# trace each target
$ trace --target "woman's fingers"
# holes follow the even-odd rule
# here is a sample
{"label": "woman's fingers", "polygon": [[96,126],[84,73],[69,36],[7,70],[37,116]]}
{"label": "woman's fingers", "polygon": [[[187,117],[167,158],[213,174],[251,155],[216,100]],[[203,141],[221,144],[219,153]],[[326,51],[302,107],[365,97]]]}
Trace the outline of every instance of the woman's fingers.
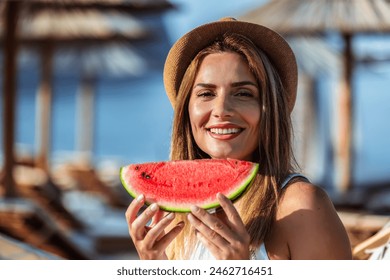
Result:
{"label": "woman's fingers", "polygon": [[231,201],[221,194],[218,194],[217,197],[221,205],[222,209],[221,213],[217,213],[216,215],[208,213],[206,210],[194,206],[188,216],[189,221],[197,231],[197,237],[217,259],[247,259],[249,256],[249,246],[250,238],[247,232],[244,224],[238,212]]}
{"label": "woman's fingers", "polygon": [[139,196],[131,202],[125,213],[125,216],[128,223],[130,225],[133,223],[137,216],[138,211],[139,211],[144,204],[144,197],[145,196],[141,195]]}
{"label": "woman's fingers", "polygon": [[215,256],[217,256],[220,252],[221,254],[221,247],[218,246],[213,243],[211,239],[210,241],[207,236],[204,236],[201,232],[197,231],[196,232],[196,236],[201,243]]}
{"label": "woman's fingers", "polygon": [[131,225],[131,233],[134,237],[136,240],[140,240],[144,239],[146,232],[146,228],[145,228],[148,223],[153,217],[157,212],[159,208],[157,204],[153,203],[135,219]]}
{"label": "woman's fingers", "polygon": [[145,242],[149,244],[153,244],[157,241],[158,241],[162,238],[164,231],[168,225],[172,222],[175,217],[174,213],[169,213],[152,227],[149,230],[144,239]]}
{"label": "woman's fingers", "polygon": [[164,216],[164,214],[165,212],[159,209],[154,216],[153,215],[152,221],[150,225],[151,227],[157,224]]}
{"label": "woman's fingers", "polygon": [[217,195],[217,199],[219,200],[220,204],[226,215],[227,221],[229,226],[233,228],[235,230],[239,232],[246,232],[245,226],[237,210],[229,199],[219,192]]}
{"label": "woman's fingers", "polygon": [[210,241],[219,246],[224,246],[228,244],[228,240],[232,238],[232,234],[229,228],[219,219],[213,215],[209,214],[206,210],[195,206],[191,207],[191,214],[188,214],[188,220],[195,228],[199,232]]}
{"label": "woman's fingers", "polygon": [[156,203],[152,204],[144,210],[140,211],[145,202],[145,197],[142,195],[135,199],[131,202],[125,214],[128,223],[129,231],[131,237],[139,255],[140,259],[167,259],[165,250],[172,241],[182,230],[184,223],[180,223],[176,225],[167,233],[164,232],[168,226],[173,220],[175,216],[173,213],[163,217],[164,212],[160,210]]}
{"label": "woman's fingers", "polygon": [[184,223],[185,222],[181,221],[167,233],[161,237],[158,241],[155,246],[155,249],[161,251],[165,250],[168,246],[176,237],[182,230],[184,227]]}

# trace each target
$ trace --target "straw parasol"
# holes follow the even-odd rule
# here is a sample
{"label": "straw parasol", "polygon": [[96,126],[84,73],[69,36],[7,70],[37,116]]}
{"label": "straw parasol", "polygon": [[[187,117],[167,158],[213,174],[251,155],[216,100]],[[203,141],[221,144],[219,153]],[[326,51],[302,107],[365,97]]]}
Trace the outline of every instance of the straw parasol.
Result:
{"label": "straw parasol", "polygon": [[353,155],[352,151],[353,143],[352,135],[353,127],[353,104],[352,83],[354,63],[354,57],[352,49],[352,37],[357,34],[381,33],[390,31],[390,2],[385,0],[318,0],[314,1],[306,0],[273,0],[244,14],[241,19],[266,25],[289,37],[296,36],[319,36],[331,32],[337,32],[343,38],[344,46],[342,56],[342,73],[340,85],[338,116],[338,131],[334,157],[336,169],[335,170],[338,181],[337,186],[340,192],[344,193],[351,189],[352,185],[353,164]]}
{"label": "straw parasol", "polygon": [[4,48],[4,81],[3,85],[4,103],[4,161],[2,181],[5,188],[5,197],[16,196],[14,185],[13,168],[15,163],[14,146],[15,100],[16,95],[17,51],[20,45],[36,46],[40,49],[42,60],[42,79],[38,93],[38,114],[40,130],[38,137],[38,146],[37,164],[47,171],[50,146],[51,106],[51,76],[53,72],[52,59],[56,46],[94,46],[111,42],[128,42],[148,38],[151,34],[131,15],[161,11],[174,7],[166,0],[152,1],[130,0],[126,1],[114,0],[64,0],[60,1],[46,0],[33,0],[28,2],[18,1],[3,1],[0,5],[0,12],[4,20],[0,26],[3,35],[1,41]]}

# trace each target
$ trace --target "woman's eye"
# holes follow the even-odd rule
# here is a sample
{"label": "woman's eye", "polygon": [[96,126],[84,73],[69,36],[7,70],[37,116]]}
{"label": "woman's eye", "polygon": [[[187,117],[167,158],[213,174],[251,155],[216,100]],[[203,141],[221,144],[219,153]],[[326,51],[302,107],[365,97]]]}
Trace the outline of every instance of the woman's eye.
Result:
{"label": "woman's eye", "polygon": [[210,97],[214,96],[214,93],[210,91],[204,91],[206,92],[201,92],[197,93],[197,96],[202,97]]}
{"label": "woman's eye", "polygon": [[255,96],[250,92],[246,91],[239,91],[241,92],[237,92],[236,95],[236,96],[243,97],[251,97]]}

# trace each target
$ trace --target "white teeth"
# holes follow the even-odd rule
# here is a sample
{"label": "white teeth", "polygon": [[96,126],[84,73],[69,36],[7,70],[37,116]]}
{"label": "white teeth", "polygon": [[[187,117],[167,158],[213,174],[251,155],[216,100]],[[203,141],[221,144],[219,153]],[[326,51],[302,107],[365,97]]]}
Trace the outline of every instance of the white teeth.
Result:
{"label": "white teeth", "polygon": [[238,128],[211,128],[210,131],[211,132],[215,134],[223,135],[226,134],[235,134],[240,132],[240,129]]}

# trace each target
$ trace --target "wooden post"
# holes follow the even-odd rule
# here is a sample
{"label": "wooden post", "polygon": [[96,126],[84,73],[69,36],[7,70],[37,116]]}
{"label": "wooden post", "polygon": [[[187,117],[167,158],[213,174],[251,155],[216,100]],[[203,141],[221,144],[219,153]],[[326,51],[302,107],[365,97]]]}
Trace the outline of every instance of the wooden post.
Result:
{"label": "wooden post", "polygon": [[43,45],[41,52],[42,71],[41,76],[41,80],[37,95],[37,99],[36,104],[37,108],[36,113],[36,140],[37,150],[36,163],[37,167],[42,168],[47,174],[49,171],[49,162],[50,158],[52,125],[51,121],[52,111],[52,64],[53,48],[52,43],[48,42]]}
{"label": "wooden post", "polygon": [[19,4],[18,1],[8,1],[5,3],[4,18],[4,30],[5,34],[4,39],[4,66],[3,95],[4,99],[3,106],[3,134],[4,140],[3,144],[4,150],[4,161],[2,183],[5,188],[5,197],[13,197],[17,196],[17,192],[15,188],[15,183],[13,173],[15,162],[14,142],[15,138],[15,122],[16,108],[15,103],[17,91],[16,89],[17,73],[17,50],[18,46],[17,41],[17,28]]}
{"label": "wooden post", "polygon": [[305,91],[300,92],[301,98],[303,94],[304,96],[301,115],[301,125],[302,123],[301,129],[303,136],[301,142],[301,154],[300,152],[301,159],[300,164],[306,167],[308,159],[311,136],[313,135],[311,128],[315,119],[313,115],[312,116],[313,107],[308,105],[311,100],[310,97],[313,96],[313,83],[312,78],[305,74],[301,74],[302,78],[300,79],[305,85]]}
{"label": "wooden post", "polygon": [[[316,78],[302,72],[299,79],[298,90],[297,102],[299,102],[300,110],[300,117],[298,122],[299,124],[300,137],[299,141],[300,143],[298,151],[297,158],[301,167],[306,170],[311,169],[308,165],[310,162],[310,156],[312,156],[313,143],[316,142],[313,136],[316,133],[315,128],[318,123],[316,109],[316,102],[317,94],[315,88]],[[297,111],[293,111],[293,115],[297,113]]]}
{"label": "wooden post", "polygon": [[84,74],[82,78],[80,88],[78,93],[77,102],[77,108],[76,125],[77,129],[76,138],[76,146],[77,150],[80,154],[80,160],[82,165],[87,167],[91,167],[92,163],[92,155],[94,140],[94,94],[95,84],[96,80],[92,75]]}
{"label": "wooden post", "polygon": [[343,34],[345,44],[343,58],[343,66],[344,66],[342,79],[341,90],[339,93],[339,105],[338,132],[337,134],[338,138],[336,150],[336,165],[337,186],[342,194],[344,194],[352,188],[352,155],[353,111],[352,88],[352,83],[353,57],[352,49],[351,34]]}

